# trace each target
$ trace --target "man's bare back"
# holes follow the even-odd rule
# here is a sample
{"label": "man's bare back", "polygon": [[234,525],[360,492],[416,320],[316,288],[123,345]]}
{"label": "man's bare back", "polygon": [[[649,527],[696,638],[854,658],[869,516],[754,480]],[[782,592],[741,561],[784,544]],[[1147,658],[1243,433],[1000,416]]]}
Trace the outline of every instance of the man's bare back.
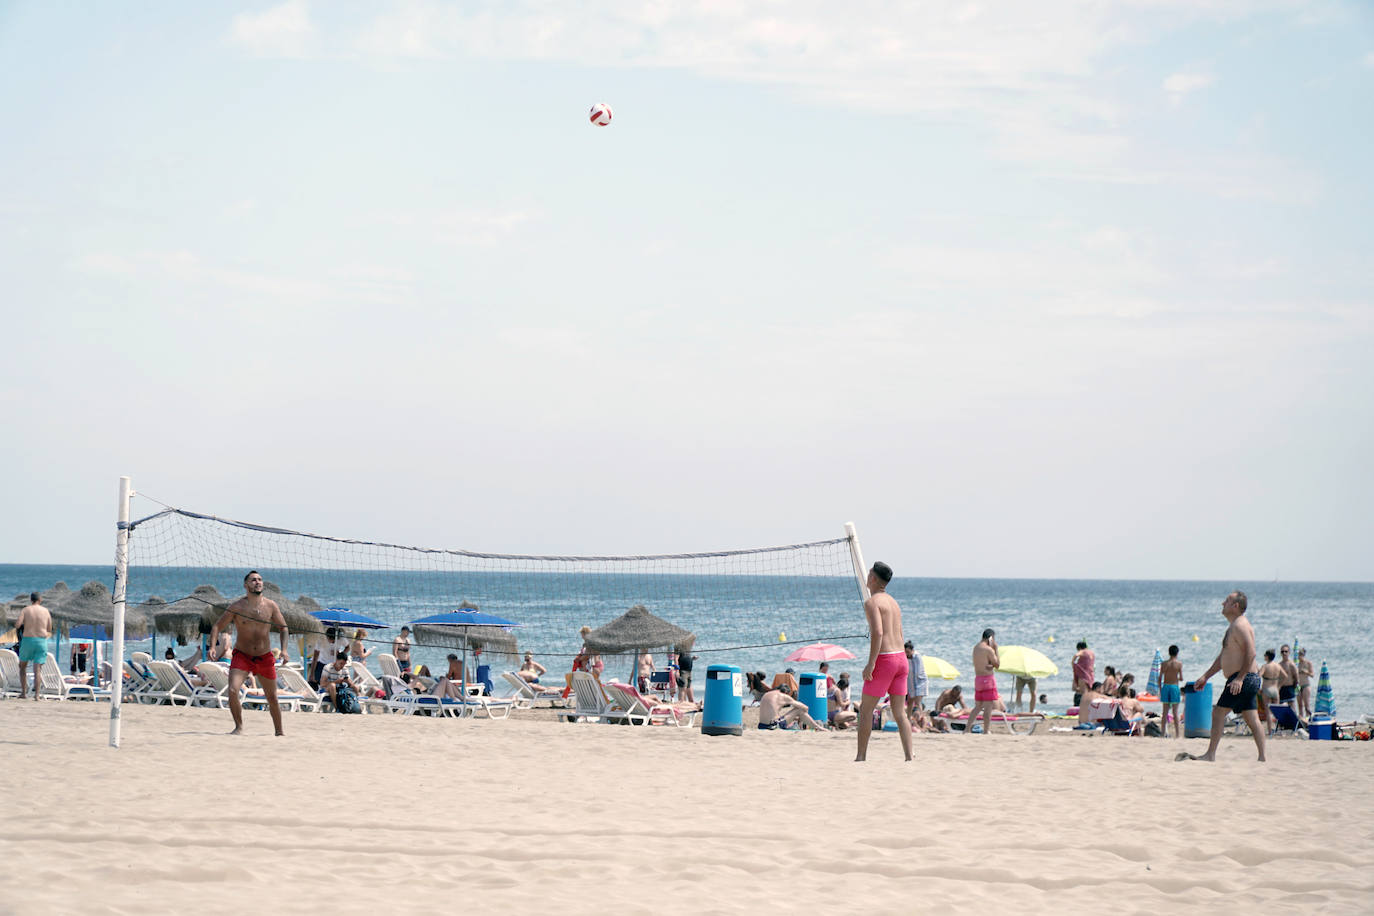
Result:
{"label": "man's bare back", "polygon": [[1182,663],[1180,659],[1176,658],[1170,658],[1163,663],[1161,667],[1161,680],[1163,684],[1173,685],[1174,684],[1180,684],[1182,680]]}
{"label": "man's bare back", "polygon": [[881,625],[881,637],[879,641],[879,653],[904,652],[904,639],[900,606],[891,596],[884,592],[871,595],[864,608],[871,621],[875,616]]}
{"label": "man's bare back", "polygon": [[24,636],[40,638],[49,638],[52,634],[51,615],[47,608],[36,602],[24,607],[16,623],[16,628],[22,627]]}

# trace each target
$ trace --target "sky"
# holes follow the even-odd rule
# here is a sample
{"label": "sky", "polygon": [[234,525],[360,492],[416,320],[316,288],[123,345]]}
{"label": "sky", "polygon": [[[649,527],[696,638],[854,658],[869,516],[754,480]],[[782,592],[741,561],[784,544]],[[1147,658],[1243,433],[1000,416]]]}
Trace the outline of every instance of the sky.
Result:
{"label": "sky", "polygon": [[[133,477],[136,517],[168,506],[328,535],[487,552],[608,554],[713,550],[835,538],[854,521],[867,559],[886,559],[900,576],[1374,580],[1374,192],[1374,8],[1354,0],[1039,0],[1035,3],[609,2],[588,5],[506,2],[60,4],[0,1],[0,313],[11,366],[0,382],[8,524],[0,532],[0,563],[104,563],[112,557],[118,476]],[[588,123],[598,101],[615,111],[607,128]]]}

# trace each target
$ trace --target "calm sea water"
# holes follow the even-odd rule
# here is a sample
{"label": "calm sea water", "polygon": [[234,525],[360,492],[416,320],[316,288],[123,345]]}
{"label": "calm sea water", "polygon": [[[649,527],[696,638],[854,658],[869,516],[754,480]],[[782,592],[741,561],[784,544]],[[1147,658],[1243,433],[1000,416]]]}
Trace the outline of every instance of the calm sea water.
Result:
{"label": "calm sea water", "polygon": [[[1224,627],[1220,601],[1234,587],[1246,591],[1261,651],[1299,640],[1318,669],[1327,662],[1340,717],[1374,713],[1374,640],[1369,636],[1374,583],[1237,582],[898,578],[889,590],[904,608],[906,633],[927,654],[939,656],[959,667],[967,690],[970,651],[985,627],[995,627],[1001,644],[1037,647],[1059,665],[1062,673],[1039,682],[1052,708],[1070,703],[1069,660],[1079,639],[1086,639],[1097,654],[1099,675],[1106,664],[1135,673],[1138,685],[1144,685],[1155,649],[1179,644],[1186,677],[1195,677],[1214,659]],[[790,666],[807,671],[809,666],[784,662],[785,655],[803,643],[820,639],[841,644],[860,657],[866,652],[865,627],[854,580],[848,577],[642,576],[466,574],[460,583],[440,572],[380,573],[320,570],[263,570],[288,595],[308,594],[324,605],[341,605],[395,625],[471,600],[484,610],[522,623],[515,636],[554,672],[566,671],[580,625],[600,626],[620,615],[627,606],[626,594],[645,593],[650,610],[697,634],[698,665],[726,663],[771,673]],[[241,594],[241,570],[160,568],[131,570],[128,597],[137,602],[155,593],[171,601],[207,583],[229,596]],[[0,565],[0,596],[47,589],[60,580],[74,588],[91,579],[112,585],[111,567]],[[418,649],[417,660],[436,667],[448,649]],[[629,673],[630,658],[607,658],[609,673],[623,677]],[[834,663],[832,671],[860,671],[860,661]],[[382,630],[377,638],[388,641],[392,631]],[[146,641],[130,648],[150,649]]]}

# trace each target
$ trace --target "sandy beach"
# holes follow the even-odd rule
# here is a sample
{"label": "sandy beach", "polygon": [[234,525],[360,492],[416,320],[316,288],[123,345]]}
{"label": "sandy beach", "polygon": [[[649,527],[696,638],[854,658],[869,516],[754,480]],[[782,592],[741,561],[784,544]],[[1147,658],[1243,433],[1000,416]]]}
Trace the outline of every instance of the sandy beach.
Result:
{"label": "sandy beach", "polygon": [[706,737],[697,730],[558,723],[547,718],[464,721],[385,716],[287,715],[287,738],[273,738],[266,714],[248,713],[245,737],[228,737],[228,711],[124,706],[122,749],[107,747],[108,705],[0,702],[7,796],[0,822],[9,881],[0,899],[3,913],[317,911],[375,911],[768,913],[848,905],[875,912],[1243,912],[1276,906],[1288,911],[1369,912],[1374,891],[1374,828],[1370,827],[1371,744],[1274,740],[1268,765],[1256,765],[1250,739],[1226,739],[1215,765],[1173,762],[1180,747],[1201,752],[1204,742],[1067,735],[917,736],[915,763],[903,764],[895,734],[876,734],[867,765],[854,765],[854,734],[747,732],[741,737]]}

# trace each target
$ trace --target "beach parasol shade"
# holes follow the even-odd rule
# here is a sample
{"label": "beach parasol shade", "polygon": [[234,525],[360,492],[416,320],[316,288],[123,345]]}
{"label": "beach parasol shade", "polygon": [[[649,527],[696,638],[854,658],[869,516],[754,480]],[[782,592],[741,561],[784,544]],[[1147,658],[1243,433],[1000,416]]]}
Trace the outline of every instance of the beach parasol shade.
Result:
{"label": "beach parasol shade", "polygon": [[159,597],[153,596],[138,607],[151,618],[153,632],[173,636],[183,642],[190,642],[209,632],[213,624],[232,602],[211,585],[200,585],[189,595],[169,604]]}
{"label": "beach parasol shade", "polygon": [[[50,588],[40,593],[40,603],[50,610],[64,601],[69,599],[73,593],[64,581],[59,581]],[[8,623],[12,624],[17,621],[19,615],[30,602],[30,594],[26,592],[17,595],[7,606]]]}
{"label": "beach parasol shade", "polygon": [[[65,634],[73,627],[83,625],[112,627],[115,609],[112,595],[103,583],[92,581],[82,586],[79,591],[67,593],[65,597],[55,601],[49,608],[54,624],[58,631]],[[135,608],[126,607],[125,626],[127,633],[144,633],[147,628],[146,617]]]}
{"label": "beach parasol shade", "polygon": [[418,637],[447,630],[459,633],[463,656],[463,684],[465,694],[468,681],[466,655],[469,646],[500,654],[516,654],[515,640],[506,631],[521,624],[484,612],[465,602],[460,608],[412,621],[409,625]]}
{"label": "beach parasol shade", "polygon": [[341,626],[350,628],[373,629],[389,628],[389,625],[362,614],[353,612],[347,608],[337,607],[330,607],[310,612],[310,614],[327,626]]}
{"label": "beach parasol shade", "polygon": [[1051,660],[1038,650],[1024,646],[1014,645],[1010,646],[998,646],[997,651],[1000,663],[997,670],[1001,673],[1014,675],[1026,678],[1042,678],[1058,675],[1058,668]]}
{"label": "beach parasol shade", "polygon": [[787,655],[785,661],[796,662],[848,660],[857,658],[854,654],[840,646],[821,642],[817,642],[802,647]]}
{"label": "beach parasol shade", "polygon": [[924,655],[922,659],[924,670],[928,679],[943,680],[955,680],[960,676],[960,672],[952,665],[939,657]]}
{"label": "beach parasol shade", "polygon": [[1327,662],[1323,660],[1319,676],[1314,710],[1315,714],[1334,717],[1336,711]]}
{"label": "beach parasol shade", "polygon": [[584,640],[589,649],[610,654],[663,648],[676,647],[681,651],[687,651],[695,641],[695,635],[652,614],[642,605],[635,605],[620,617],[588,633]]}
{"label": "beach parasol shade", "polygon": [[1146,692],[1157,697],[1160,693],[1161,681],[1162,655],[1160,650],[1156,649],[1152,663],[1146,688]]}
{"label": "beach parasol shade", "polygon": [[294,600],[286,598],[279,586],[271,582],[264,582],[263,596],[277,603],[285,619],[289,633],[295,634],[319,634],[324,632],[325,627],[312,613],[322,609],[318,602],[306,596],[300,596]]}

